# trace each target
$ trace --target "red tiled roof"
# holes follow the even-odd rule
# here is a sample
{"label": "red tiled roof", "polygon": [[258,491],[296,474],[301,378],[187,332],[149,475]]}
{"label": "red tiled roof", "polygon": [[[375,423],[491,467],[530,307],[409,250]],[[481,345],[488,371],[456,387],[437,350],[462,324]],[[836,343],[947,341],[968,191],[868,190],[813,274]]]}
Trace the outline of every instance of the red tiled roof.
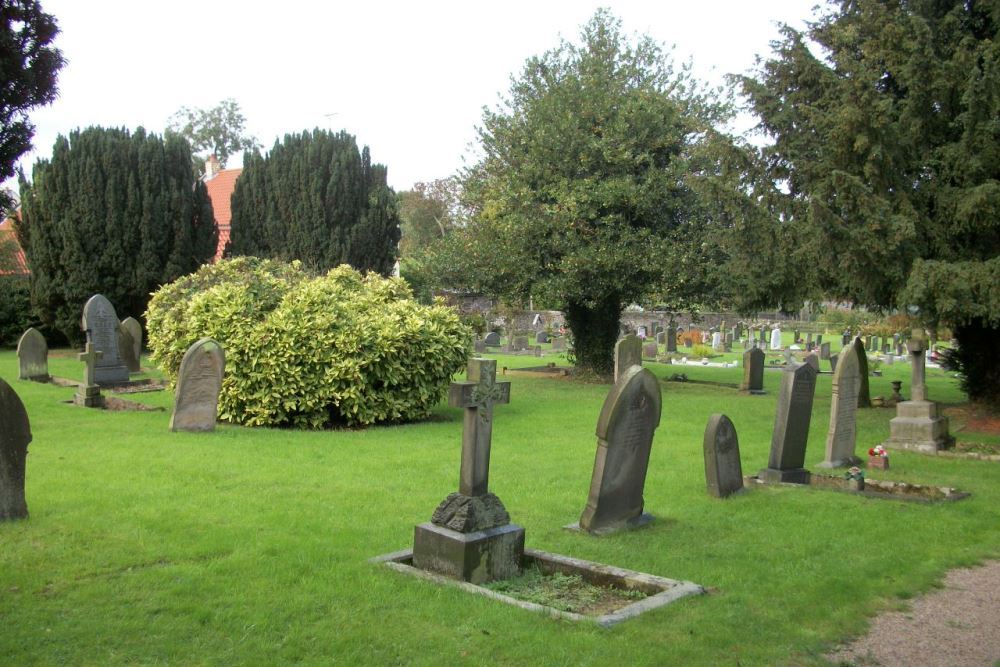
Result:
{"label": "red tiled roof", "polygon": [[215,261],[221,258],[224,247],[230,236],[232,213],[230,203],[236,180],[242,174],[242,169],[227,169],[221,171],[205,183],[213,208],[216,222],[219,232],[219,241]]}
{"label": "red tiled roof", "polygon": [[30,273],[23,250],[17,240],[15,232],[13,228],[13,221],[10,217],[0,221],[0,247],[4,247],[9,243],[13,243],[15,247],[15,251],[13,257],[13,261],[4,265],[0,265],[0,275],[29,275]]}

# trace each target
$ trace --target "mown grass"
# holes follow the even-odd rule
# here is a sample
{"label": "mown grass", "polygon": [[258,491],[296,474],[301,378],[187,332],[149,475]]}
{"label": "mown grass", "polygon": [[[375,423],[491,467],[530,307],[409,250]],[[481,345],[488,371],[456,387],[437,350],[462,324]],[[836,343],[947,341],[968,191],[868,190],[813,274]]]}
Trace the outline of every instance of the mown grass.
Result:
{"label": "mown grass", "polygon": [[[583,510],[594,457],[596,418],[609,386],[511,373],[511,404],[497,407],[490,483],[527,535],[527,546],[706,585],[713,594],[681,601],[608,630],[543,617],[454,589],[416,580],[368,563],[367,558],[411,545],[412,531],[457,484],[461,411],[441,405],[427,423],[356,430],[311,433],[221,426],[212,434],[168,433],[169,412],[104,412],[66,405],[74,390],[17,381],[16,356],[0,351],[0,374],[23,397],[33,424],[27,475],[28,521],[0,524],[0,665],[536,664],[549,665],[814,665],[835,643],[865,630],[866,618],[936,585],[946,570],[1000,556],[1000,464],[893,452],[891,470],[871,476],[957,487],[974,495],[957,503],[931,505],[895,502],[809,489],[759,488],[721,502],[706,495],[701,449],[705,422],[715,411],[729,414],[738,431],[745,474],[766,465],[779,373],[765,372],[766,396],[745,396],[729,388],[695,382],[663,384],[663,415],[654,443],[645,493],[646,509],[659,519],[648,529],[600,539],[561,529]],[[822,375],[818,383],[806,464],[821,461],[829,417],[830,375]],[[860,411],[858,451],[886,438],[892,409]],[[949,404],[962,400],[955,381],[932,369],[928,372],[931,397]],[[742,370],[685,367],[693,381],[739,383]],[[891,379],[903,379],[907,394],[909,367],[894,364],[872,382],[872,395],[889,395]],[[79,378],[81,365],[68,356],[50,361],[52,374]],[[169,408],[173,397],[166,393],[129,395],[129,399]],[[512,369],[540,364],[531,357],[500,356],[499,363]],[[661,378],[679,369],[649,363]]]}

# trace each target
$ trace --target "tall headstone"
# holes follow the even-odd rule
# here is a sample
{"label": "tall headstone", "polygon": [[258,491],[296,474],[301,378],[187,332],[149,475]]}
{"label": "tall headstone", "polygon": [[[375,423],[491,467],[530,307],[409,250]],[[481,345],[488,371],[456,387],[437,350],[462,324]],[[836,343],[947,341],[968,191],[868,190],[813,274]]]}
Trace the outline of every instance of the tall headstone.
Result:
{"label": "tall headstone", "polygon": [[669,324],[666,330],[666,352],[677,352],[677,329],[673,324]]}
{"label": "tall headstone", "polygon": [[855,454],[857,426],[857,407],[861,381],[858,354],[854,346],[849,346],[841,353],[832,381],[832,395],[829,426],[826,442],[825,457],[818,467],[829,468],[857,466],[861,461]]}
{"label": "tall headstone", "polygon": [[616,382],[620,379],[631,366],[635,365],[642,366],[642,342],[635,334],[629,334],[619,339],[615,346],[614,353],[614,378]]}
{"label": "tall headstone", "polygon": [[32,439],[27,413],[21,400],[7,382],[0,378],[0,521],[27,518],[28,513],[25,495],[25,481],[26,461],[28,446]]}
{"label": "tall headstone", "polygon": [[449,392],[449,405],[464,408],[464,416],[459,491],[448,495],[437,507],[430,522],[416,525],[414,535],[413,562],[415,567],[476,584],[515,576],[519,573],[524,547],[524,528],[510,522],[510,518],[500,499],[488,490],[489,467],[494,405],[509,403],[510,382],[496,381],[496,360],[473,358],[468,361],[466,381],[452,383]]}
{"label": "tall headstone", "polygon": [[[852,344],[857,354],[859,366],[860,381],[858,397],[858,408],[868,408],[872,407],[870,395],[869,373],[867,353],[863,341],[859,335]],[[847,348],[840,353],[843,354]]]}
{"label": "tall headstone", "polygon": [[770,338],[770,350],[777,350],[782,349],[781,332],[780,328],[776,328],[771,331]]}
{"label": "tall headstone", "polygon": [[831,346],[830,342],[824,342],[820,344],[819,353],[819,357],[822,361],[830,358],[831,350]]}
{"label": "tall headstone", "polygon": [[704,434],[703,445],[707,489],[709,494],[715,497],[724,498],[743,489],[743,479],[737,433],[731,420],[725,414],[715,414],[710,417]]}
{"label": "tall headstone", "polygon": [[908,343],[911,365],[911,400],[901,402],[896,405],[898,415],[890,421],[890,437],[882,444],[887,448],[909,449],[918,451],[931,452],[949,448],[954,444],[954,438],[950,436],[948,418],[941,415],[938,404],[929,400],[925,380],[925,353],[928,348],[926,337],[922,329],[914,329]]}
{"label": "tall headstone", "polygon": [[211,431],[215,429],[219,396],[225,369],[225,355],[222,346],[211,338],[202,338],[189,348],[182,359],[175,390],[175,403],[169,426],[171,431]]}
{"label": "tall headstone", "polygon": [[831,368],[831,372],[835,372],[839,358],[839,354],[832,354],[829,358]]}
{"label": "tall headstone", "polygon": [[741,391],[748,392],[752,394],[763,394],[763,379],[765,355],[760,349],[754,348],[743,353],[743,369],[744,373],[743,380],[740,387]]}
{"label": "tall headstone", "polygon": [[100,408],[104,407],[104,399],[100,392],[100,387],[96,382],[96,370],[97,364],[103,355],[100,351],[94,349],[93,343],[88,339],[85,345],[85,352],[77,354],[78,360],[85,363],[84,383],[79,384],[73,399],[74,404],[86,407]]}
{"label": "tall headstone", "polygon": [[110,385],[129,382],[128,367],[123,363],[119,351],[119,321],[112,305],[103,295],[98,294],[91,297],[84,306],[82,320],[82,329],[86,332],[96,351],[101,353],[96,369],[95,379],[97,385]]}
{"label": "tall headstone", "polygon": [[823,335],[821,334],[817,334],[816,339],[816,345],[820,347],[823,343]]}
{"label": "tall headstone", "polygon": [[809,484],[810,474],[804,467],[805,455],[816,382],[816,371],[811,365],[803,364],[796,367],[787,368],[783,371],[777,403],[775,421],[769,458],[768,467],[759,472],[760,480],[771,483],[785,482]]}
{"label": "tall headstone", "polygon": [[718,351],[722,351],[723,341],[723,334],[720,332],[715,332],[712,334],[712,338],[711,345],[713,350]]}
{"label": "tall headstone", "polygon": [[49,378],[47,361],[48,349],[46,340],[42,334],[34,328],[29,328],[20,338],[17,348],[17,355],[19,362],[19,379],[47,382]]}
{"label": "tall headstone", "polygon": [[587,504],[579,521],[580,528],[589,532],[599,534],[646,524],[653,518],[644,512],[643,491],[654,433],[660,421],[661,397],[659,382],[649,370],[633,365],[619,378],[604,402],[597,425],[598,445]]}
{"label": "tall headstone", "polygon": [[120,339],[120,348],[121,355],[130,373],[137,373],[141,371],[140,363],[143,344],[143,334],[141,325],[134,317],[128,317],[120,323],[120,329],[124,334]]}

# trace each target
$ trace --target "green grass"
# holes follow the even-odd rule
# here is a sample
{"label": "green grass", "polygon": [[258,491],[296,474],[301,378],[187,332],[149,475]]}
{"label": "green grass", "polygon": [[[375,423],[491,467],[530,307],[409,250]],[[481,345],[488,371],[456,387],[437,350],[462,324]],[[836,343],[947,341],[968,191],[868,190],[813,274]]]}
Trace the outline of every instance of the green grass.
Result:
{"label": "green grass", "polygon": [[[709,415],[724,411],[736,424],[746,474],[766,465],[779,373],[765,371],[766,396],[744,396],[731,389],[696,382],[663,384],[663,406],[645,489],[646,509],[659,519],[647,529],[602,539],[564,530],[583,510],[594,457],[596,419],[609,386],[512,374],[511,404],[497,407],[490,482],[533,548],[702,584],[714,593],[677,602],[608,630],[546,618],[501,603],[404,576],[366,562],[369,557],[411,546],[413,525],[428,520],[436,504],[458,486],[461,411],[441,406],[427,423],[349,431],[301,432],[221,426],[212,434],[168,433],[169,412],[103,412],[67,406],[74,390],[17,381],[16,356],[0,351],[0,374],[23,397],[33,424],[27,474],[28,521],[0,524],[0,665],[277,665],[281,664],[814,665],[834,643],[864,631],[868,617],[935,586],[947,569],[1000,556],[1000,464],[893,452],[891,470],[873,477],[957,487],[974,495],[955,504],[910,504],[807,489],[759,488],[721,502],[706,495],[701,447]],[[806,465],[821,461],[829,417],[830,375],[819,378]],[[886,438],[892,409],[860,411],[858,451]],[[949,404],[962,400],[954,380],[929,370],[930,397]],[[739,383],[742,369],[684,368],[691,380]],[[908,394],[908,366],[894,365],[872,381],[872,395],[889,395],[891,379],[903,379]],[[68,355],[51,359],[51,373],[78,378],[82,367]],[[129,399],[169,408],[173,397],[166,393],[129,395]],[[541,365],[531,357],[499,356],[499,365],[514,368]],[[660,377],[678,369],[650,363]]]}

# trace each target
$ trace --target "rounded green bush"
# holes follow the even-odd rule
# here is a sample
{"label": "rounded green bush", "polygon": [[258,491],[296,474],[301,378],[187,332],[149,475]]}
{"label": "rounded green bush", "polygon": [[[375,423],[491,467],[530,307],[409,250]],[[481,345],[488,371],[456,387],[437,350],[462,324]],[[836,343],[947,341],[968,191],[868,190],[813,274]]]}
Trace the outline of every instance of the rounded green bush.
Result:
{"label": "rounded green bush", "polygon": [[252,426],[288,426],[314,429],[337,424],[356,425],[421,419],[443,396],[451,376],[465,365],[471,333],[451,308],[418,304],[404,281],[371,273],[364,275],[345,265],[312,279],[297,265],[253,258],[238,258],[213,264],[160,289],[151,300],[147,315],[151,356],[173,381],[186,348],[205,335],[213,338],[225,347],[227,363],[219,404],[221,419]]}

